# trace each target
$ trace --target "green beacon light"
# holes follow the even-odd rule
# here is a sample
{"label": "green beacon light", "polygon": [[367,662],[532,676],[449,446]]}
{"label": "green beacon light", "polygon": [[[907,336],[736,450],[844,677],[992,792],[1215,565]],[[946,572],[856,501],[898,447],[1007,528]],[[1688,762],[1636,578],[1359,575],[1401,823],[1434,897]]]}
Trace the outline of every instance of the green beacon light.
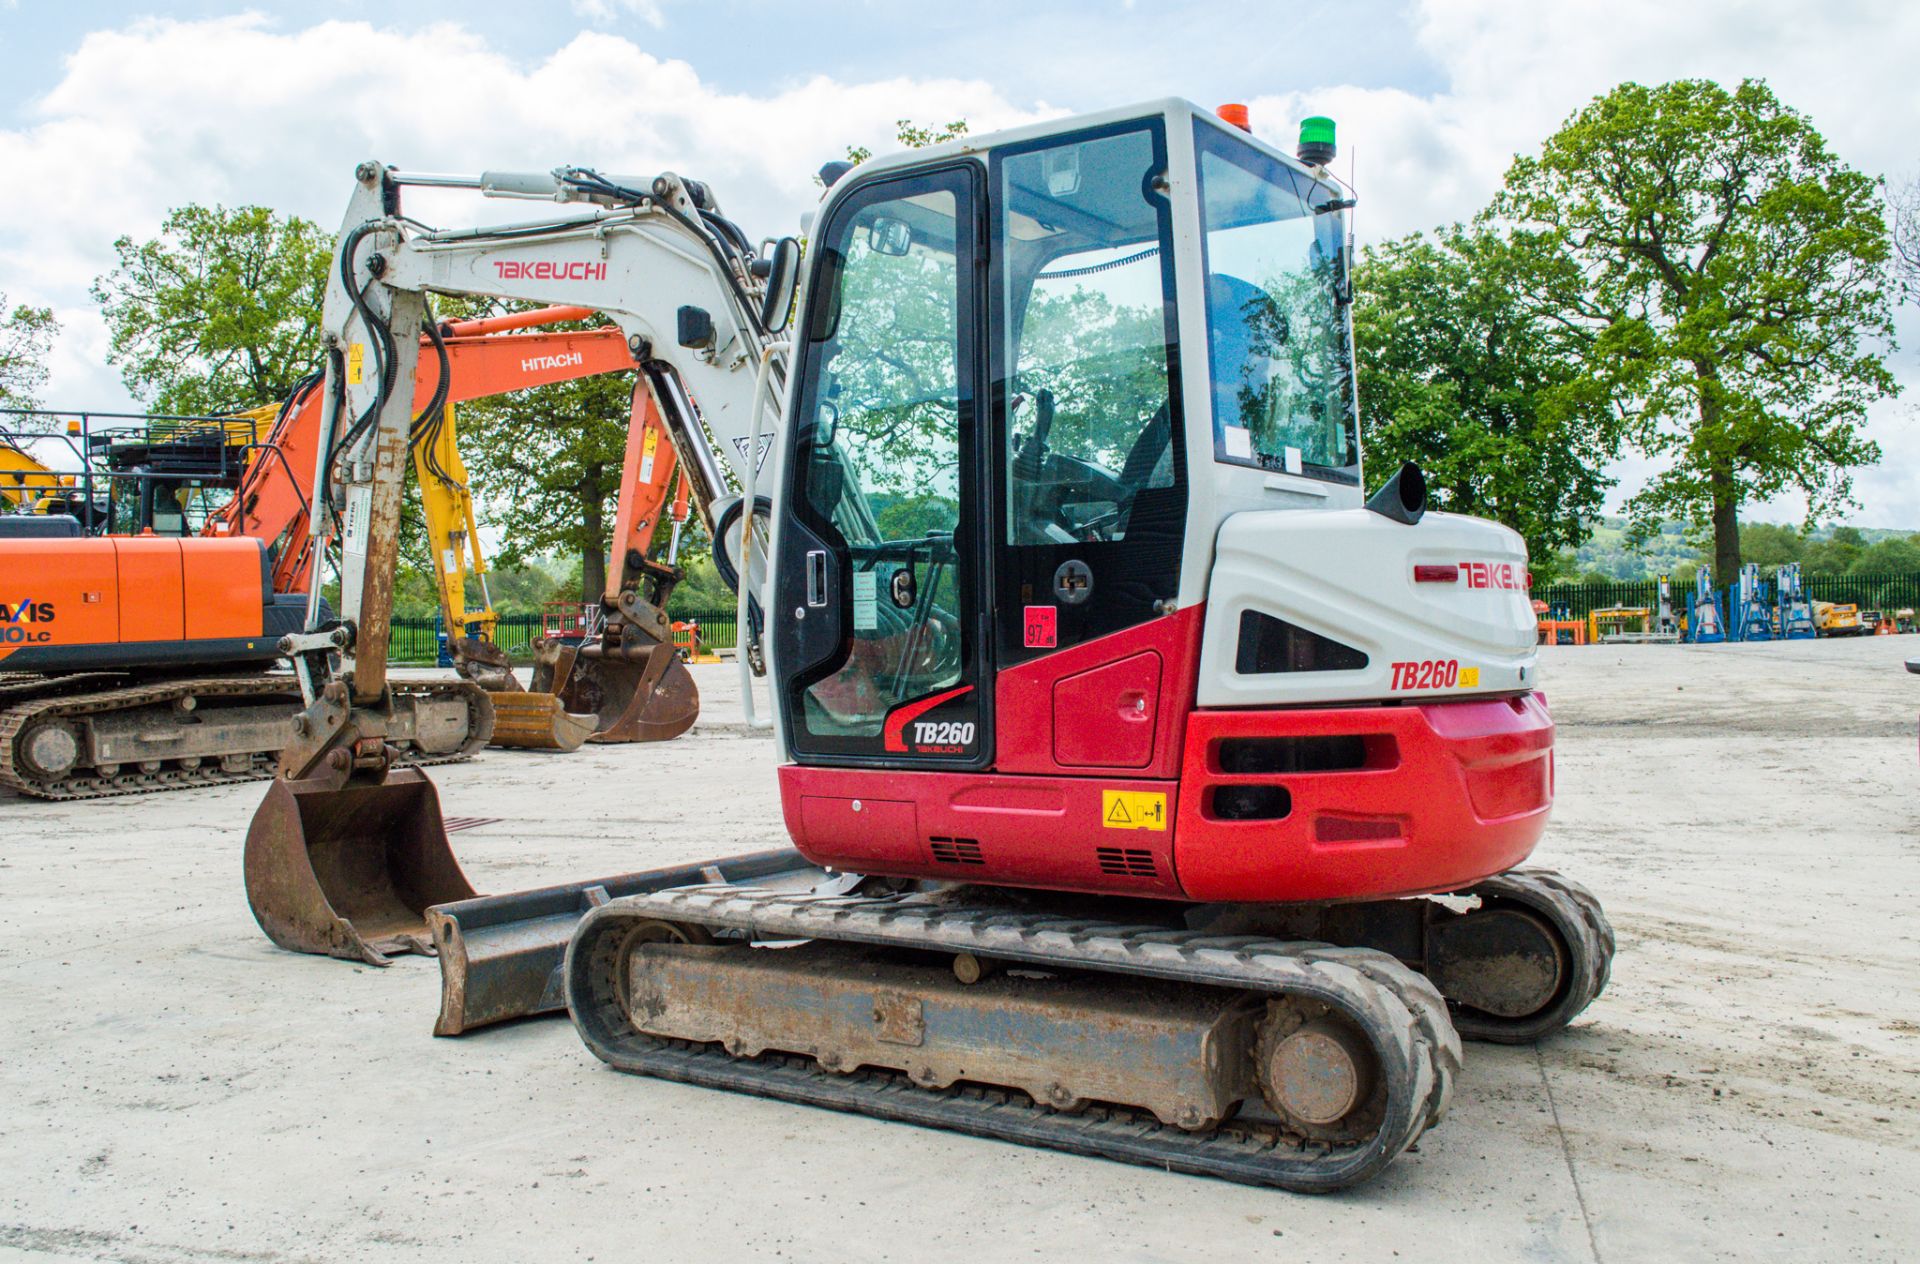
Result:
{"label": "green beacon light", "polygon": [[1325,116],[1314,116],[1302,120],[1296,154],[1300,161],[1311,167],[1323,167],[1331,163],[1336,154],[1335,121]]}

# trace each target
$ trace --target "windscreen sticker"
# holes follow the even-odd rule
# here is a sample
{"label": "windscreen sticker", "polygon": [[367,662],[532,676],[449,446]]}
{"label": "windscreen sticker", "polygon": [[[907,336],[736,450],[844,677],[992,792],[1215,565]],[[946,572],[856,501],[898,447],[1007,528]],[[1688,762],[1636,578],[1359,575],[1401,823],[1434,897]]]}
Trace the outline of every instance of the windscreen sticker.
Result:
{"label": "windscreen sticker", "polygon": [[1284,471],[1290,474],[1301,474],[1303,469],[1303,460],[1301,451],[1298,447],[1288,446],[1284,448],[1283,459]]}
{"label": "windscreen sticker", "polygon": [[1106,828],[1162,831],[1166,829],[1166,795],[1161,792],[1102,790],[1102,825]]}
{"label": "windscreen sticker", "polygon": [[1246,427],[1226,426],[1223,431],[1223,445],[1226,456],[1233,459],[1246,460],[1252,459],[1251,433]]}
{"label": "windscreen sticker", "polygon": [[1058,643],[1057,634],[1058,612],[1056,607],[1032,605],[1024,607],[1024,647],[1029,648],[1056,648]]}
{"label": "windscreen sticker", "polygon": [[878,630],[878,576],[876,572],[869,570],[855,573],[852,578],[853,606],[853,624],[855,632],[869,632]]}

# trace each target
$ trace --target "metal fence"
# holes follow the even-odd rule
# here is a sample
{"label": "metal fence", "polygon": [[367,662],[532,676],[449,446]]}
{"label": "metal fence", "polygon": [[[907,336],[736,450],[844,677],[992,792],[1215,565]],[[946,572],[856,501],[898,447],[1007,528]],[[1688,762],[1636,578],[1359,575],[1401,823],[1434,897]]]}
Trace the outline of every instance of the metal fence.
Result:
{"label": "metal fence", "polygon": [[[1882,575],[1807,576],[1805,581],[1810,600],[1856,604],[1863,610],[1920,609],[1920,574]],[[1653,607],[1657,598],[1655,580],[1588,584],[1553,584],[1534,590],[1532,596],[1568,618],[1583,619],[1595,609]],[[391,659],[396,664],[435,664],[439,655],[439,619],[435,618],[397,618],[393,621]],[[737,646],[736,611],[728,609],[697,612],[676,617],[675,623],[697,623],[701,645],[713,650],[731,650]],[[530,642],[542,633],[542,616],[535,614],[503,615],[496,627],[496,641],[517,661],[531,660]],[[1673,585],[1675,609],[1684,609],[1691,597],[1692,585]]]}
{"label": "metal fence", "polygon": [[[432,665],[439,660],[440,619],[436,616],[429,618],[395,618],[392,624],[390,658],[395,664]],[[514,659],[524,662],[532,658],[531,641],[542,634],[543,618],[538,614],[511,614],[500,617],[495,630],[495,641]],[[708,649],[733,649],[736,644],[736,611],[725,610],[701,612],[675,617],[675,623],[697,623],[700,643]]]}
{"label": "metal fence", "polygon": [[[1920,608],[1920,574],[1878,575],[1805,576],[1805,584],[1809,600],[1857,604],[1860,608],[1887,611],[1903,608]],[[1566,611],[1566,617],[1583,619],[1594,610],[1616,607],[1652,607],[1656,602],[1657,584],[1652,580],[1587,584],[1553,584],[1534,590],[1532,596],[1556,611]],[[1684,607],[1690,600],[1692,585],[1673,584],[1672,598],[1676,607]]]}

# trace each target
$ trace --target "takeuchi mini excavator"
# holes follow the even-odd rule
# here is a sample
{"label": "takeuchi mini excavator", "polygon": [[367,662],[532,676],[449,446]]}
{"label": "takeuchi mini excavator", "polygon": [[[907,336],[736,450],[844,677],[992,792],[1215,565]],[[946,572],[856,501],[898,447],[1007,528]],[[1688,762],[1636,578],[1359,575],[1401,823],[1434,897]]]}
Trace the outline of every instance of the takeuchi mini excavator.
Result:
{"label": "takeuchi mini excavator", "polygon": [[[310,479],[321,437],[320,378],[316,375],[277,409],[257,410],[266,440],[252,447],[239,487],[195,535],[86,535],[71,517],[5,520],[66,531],[23,537],[0,531],[0,575],[33,578],[0,608],[0,743],[0,784],[40,799],[75,799],[250,779],[269,775],[305,704],[295,679],[266,670],[281,661],[280,639],[323,611],[310,603],[316,545],[303,481]],[[410,763],[460,759],[489,743],[568,750],[587,740],[647,740],[684,731],[697,715],[697,691],[676,661],[663,615],[644,625],[666,649],[603,660],[597,646],[539,646],[530,690],[523,690],[496,647],[460,635],[452,639],[457,664],[472,682],[411,681],[395,694],[395,745]],[[449,627],[464,628],[467,614],[448,600],[475,545],[470,497],[453,443],[452,407],[460,401],[635,367],[623,333],[615,327],[553,333],[532,327],[591,317],[585,309],[558,308],[435,325],[421,339],[432,354],[415,384],[419,410],[407,441],[419,477]],[[611,587],[638,613],[657,610],[679,572],[645,556],[677,477],[661,422],[636,393]]]}
{"label": "takeuchi mini excavator", "polygon": [[[486,294],[594,307],[625,329],[687,467],[733,466],[745,506],[768,497],[771,555],[756,559],[753,529],[732,545],[743,605],[761,612],[785,826],[799,852],[782,883],[749,880],[768,864],[718,861],[630,894],[593,884],[556,977],[591,1052],[621,1070],[1202,1174],[1312,1191],[1372,1176],[1443,1116],[1466,1037],[1525,1042],[1562,1027],[1605,986],[1613,940],[1596,900],[1571,881],[1521,866],[1543,833],[1553,792],[1552,723],[1535,687],[1535,638],[1521,537],[1492,522],[1427,510],[1419,471],[1404,466],[1364,500],[1349,315],[1349,191],[1331,175],[1332,124],[1309,119],[1297,158],[1181,101],[1060,120],[827,170],[803,265],[792,241],[750,246],[705,186],[670,174],[638,179],[573,168],[459,178],[361,166],[326,303],[333,452],[318,468],[314,501],[345,511],[343,619],[301,640],[310,718],[249,834],[292,874],[401,851],[423,859],[301,944],[253,891],[263,926],[284,945],[352,957],[426,939],[419,900],[459,873],[422,773],[391,768],[384,603],[426,293]],[[413,184],[583,205],[495,228],[430,230],[401,213]]]}

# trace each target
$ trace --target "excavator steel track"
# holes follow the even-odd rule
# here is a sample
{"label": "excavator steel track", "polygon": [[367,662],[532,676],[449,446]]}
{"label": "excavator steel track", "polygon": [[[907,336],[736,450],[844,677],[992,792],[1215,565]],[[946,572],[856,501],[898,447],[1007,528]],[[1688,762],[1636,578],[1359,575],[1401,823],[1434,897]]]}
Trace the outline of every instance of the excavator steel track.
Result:
{"label": "excavator steel track", "polygon": [[[623,897],[587,913],[569,946],[565,966],[568,1009],[593,1054],[620,1070],[1190,1173],[1305,1192],[1333,1190],[1374,1176],[1443,1115],[1460,1065],[1460,1046],[1442,999],[1427,981],[1382,952],[1248,936],[1226,936],[898,897],[870,898],[794,894],[720,886],[694,886]],[[867,1068],[848,1073],[827,1070],[812,1059],[781,1053],[735,1058],[719,1046],[650,1036],[635,1029],[624,1005],[627,935],[637,924],[661,922],[761,940],[820,940],[957,954],[1040,968],[1172,981],[1326,1003],[1355,1025],[1377,1060],[1386,1100],[1375,1130],[1361,1140],[1339,1143],[1312,1140],[1268,1119],[1233,1118],[1202,1134],[1163,1124],[1146,1110],[1105,1104],[1070,1114],[1040,1104],[1020,1090],[960,1083],[944,1089],[922,1089],[904,1072]]]}
{"label": "excavator steel track", "polygon": [[1583,886],[1549,869],[1519,868],[1481,882],[1465,893],[1482,899],[1517,905],[1545,919],[1560,937],[1569,956],[1566,981],[1550,1005],[1521,1019],[1503,1019],[1459,1005],[1452,1006],[1454,1024],[1463,1038],[1493,1043],[1524,1044],[1565,1027],[1602,993],[1607,984],[1616,947],[1615,933],[1597,898]]}
{"label": "excavator steel track", "polygon": [[[0,786],[26,796],[55,801],[70,801],[270,779],[277,748],[251,752],[246,769],[227,769],[216,757],[192,768],[170,766],[152,772],[124,771],[105,778],[84,767],[59,780],[42,779],[26,771],[16,743],[33,722],[60,716],[98,714],[168,702],[181,696],[240,698],[288,698],[288,730],[302,706],[297,683],[290,677],[265,676],[173,679],[102,690],[97,685],[120,677],[104,674],[33,684],[0,686]],[[485,741],[470,741],[458,751],[431,756],[403,749],[401,765],[430,765],[468,760]],[[394,685],[396,694],[426,694],[446,692],[447,684]]]}

